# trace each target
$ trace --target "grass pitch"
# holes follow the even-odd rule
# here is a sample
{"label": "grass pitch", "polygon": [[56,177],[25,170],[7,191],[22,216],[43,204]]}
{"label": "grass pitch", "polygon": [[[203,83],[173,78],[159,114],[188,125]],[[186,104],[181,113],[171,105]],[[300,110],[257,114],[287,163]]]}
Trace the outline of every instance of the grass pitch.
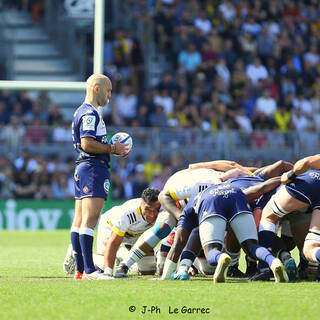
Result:
{"label": "grass pitch", "polygon": [[228,283],[213,285],[210,277],[195,278],[191,281],[149,281],[145,277],[133,276],[126,280],[102,281],[74,281],[62,272],[62,264],[69,239],[69,231],[43,232],[16,232],[0,231],[0,298],[1,304],[0,319],[9,320],[42,319],[109,319],[113,320],[124,319],[177,319],[250,320],[319,319],[319,307],[320,284],[316,282],[301,282],[285,284],[263,283],[251,283],[238,279],[228,279]]}

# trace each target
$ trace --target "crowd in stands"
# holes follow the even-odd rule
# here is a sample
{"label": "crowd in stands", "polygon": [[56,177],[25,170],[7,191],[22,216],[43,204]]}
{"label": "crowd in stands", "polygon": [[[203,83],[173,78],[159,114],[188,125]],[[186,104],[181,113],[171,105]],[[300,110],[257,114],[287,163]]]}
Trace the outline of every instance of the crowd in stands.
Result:
{"label": "crowd in stands", "polygon": [[290,130],[307,131],[320,130],[320,49],[320,6],[318,1],[271,0],[267,1],[230,1],[207,0],[171,1],[167,0],[151,1],[130,0],[125,2],[133,13],[154,29],[154,38],[158,54],[165,56],[170,68],[163,76],[160,82],[154,86],[146,85],[142,93],[138,85],[135,67],[142,68],[143,55],[137,49],[137,43],[130,32],[119,30],[115,31],[113,41],[107,40],[104,45],[111,50],[106,50],[106,71],[115,81],[116,95],[109,118],[109,123],[136,126],[156,126],[199,127],[206,131],[212,131],[223,128],[238,129],[249,134],[255,130],[272,129],[284,133]]}
{"label": "crowd in stands", "polygon": [[[0,199],[21,199],[25,198],[41,200],[46,199],[66,200],[74,198],[74,181],[73,176],[75,162],[73,157],[65,159],[57,154],[49,154],[46,156],[30,152],[25,148],[19,157],[12,159],[4,155],[0,155]],[[125,160],[118,159],[113,157],[112,164],[112,173],[111,198],[115,200],[130,199],[140,197],[143,190],[149,186],[161,190],[168,179],[174,172],[186,168],[191,159],[186,159],[183,153],[179,153],[173,154],[166,159],[161,159],[158,153],[155,151],[151,153],[149,158],[145,159],[141,156],[131,157]],[[250,166],[254,165],[259,167],[265,164],[262,160],[245,162],[238,159],[239,162]]]}
{"label": "crowd in stands", "polygon": [[[104,48],[105,72],[113,81],[113,97],[109,107],[105,109],[104,116],[107,126],[129,126],[133,128],[143,127],[198,128],[207,133],[236,129],[245,136],[249,144],[259,147],[265,141],[264,130],[277,131],[284,136],[291,130],[314,133],[320,131],[320,5],[318,0],[295,1],[291,0],[184,0],[127,0],[120,2],[136,21],[142,21],[144,27],[139,38],[133,30],[117,29],[106,35]],[[21,141],[37,144],[52,142],[68,143],[68,148],[72,148],[71,142],[70,121],[64,118],[59,107],[52,102],[46,92],[39,93],[38,97],[31,99],[26,91],[12,92],[2,90],[0,94],[0,138],[9,148],[9,153],[1,158],[1,197],[61,198],[73,196],[71,185],[73,165],[56,156],[27,155],[26,151],[22,152]],[[184,168],[188,160],[181,155],[172,155],[178,159],[157,160],[158,154],[126,160],[113,161],[113,198],[127,198],[138,195],[148,184],[160,188],[169,175],[178,169]],[[147,41],[154,41],[156,55],[165,59],[163,75],[158,83],[146,83]],[[88,37],[88,74],[92,72],[93,37]]]}

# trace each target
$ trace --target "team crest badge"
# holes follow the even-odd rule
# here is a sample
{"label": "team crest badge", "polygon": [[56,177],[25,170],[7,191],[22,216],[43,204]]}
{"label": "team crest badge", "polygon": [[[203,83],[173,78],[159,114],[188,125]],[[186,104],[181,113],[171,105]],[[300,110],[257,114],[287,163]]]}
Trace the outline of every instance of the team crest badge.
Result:
{"label": "team crest badge", "polygon": [[87,186],[86,185],[83,189],[83,191],[85,194],[89,192],[87,191],[89,191]]}

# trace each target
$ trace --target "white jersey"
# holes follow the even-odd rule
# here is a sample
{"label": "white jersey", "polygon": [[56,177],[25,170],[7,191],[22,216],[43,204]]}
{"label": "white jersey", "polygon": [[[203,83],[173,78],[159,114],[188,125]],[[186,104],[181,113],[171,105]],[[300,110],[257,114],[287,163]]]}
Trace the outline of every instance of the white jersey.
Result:
{"label": "white jersey", "polygon": [[97,244],[97,253],[101,254],[104,252],[107,241],[110,236],[112,231],[118,235],[124,237],[123,243],[127,243],[133,245],[141,234],[148,229],[154,225],[147,222],[143,218],[140,210],[141,198],[137,198],[135,199],[129,200],[119,206],[115,206],[103,214],[100,218],[98,227]]}
{"label": "white jersey", "polygon": [[129,200],[120,206],[116,206],[109,210],[104,214],[102,215],[100,223],[104,223],[109,224],[112,228],[112,230],[120,236],[124,236],[127,234],[131,236],[139,236],[145,231],[150,228],[153,224],[148,223],[143,217],[140,210],[141,198]]}
{"label": "white jersey", "polygon": [[203,168],[193,170],[185,169],[177,172],[170,177],[166,183],[164,187],[164,191],[168,191],[173,199],[177,201],[189,198],[198,193],[204,190],[210,186],[222,182],[217,179],[225,173],[211,169]]}

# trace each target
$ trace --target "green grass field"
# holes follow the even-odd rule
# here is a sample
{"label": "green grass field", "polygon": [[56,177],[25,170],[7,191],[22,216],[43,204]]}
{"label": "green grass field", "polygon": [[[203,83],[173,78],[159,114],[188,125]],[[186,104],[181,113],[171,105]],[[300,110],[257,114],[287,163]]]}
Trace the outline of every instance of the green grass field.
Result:
{"label": "green grass field", "polygon": [[[290,319],[319,319],[319,307],[320,284],[316,282],[302,282],[285,284],[263,283],[250,283],[234,279],[228,279],[228,283],[213,285],[210,278],[195,278],[191,281],[153,281],[140,277],[131,277],[127,280],[101,281],[74,281],[62,272],[62,264],[69,239],[69,231],[42,232],[16,232],[0,231],[0,298],[1,304],[0,319],[13,319],[17,320],[34,319],[139,319],[199,319],[230,320],[241,319],[245,320]],[[189,308],[206,308],[207,313],[181,313]],[[132,305],[136,308],[135,313],[128,310]],[[144,305],[148,311],[143,314]],[[177,308],[177,313],[168,313],[172,312]]]}

